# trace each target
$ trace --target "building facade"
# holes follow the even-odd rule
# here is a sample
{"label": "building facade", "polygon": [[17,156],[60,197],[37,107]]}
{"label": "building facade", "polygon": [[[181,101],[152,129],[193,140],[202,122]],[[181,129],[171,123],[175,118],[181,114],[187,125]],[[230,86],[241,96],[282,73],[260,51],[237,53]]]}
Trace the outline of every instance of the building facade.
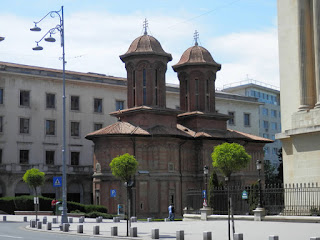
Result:
{"label": "building facade", "polygon": [[[252,122],[253,125],[258,127],[258,133],[253,133],[265,138],[268,138],[275,141],[272,143],[266,144],[264,148],[265,153],[264,160],[269,162],[276,167],[280,166],[279,165],[279,150],[282,148],[281,141],[275,139],[275,135],[281,131],[281,122],[280,99],[280,91],[276,87],[269,85],[256,81],[248,79],[244,81],[237,83],[226,85],[222,92],[225,92],[242,95],[243,96],[248,96],[257,98],[260,103],[258,119],[254,122]],[[250,113],[243,113],[243,119],[250,125],[251,123],[247,121],[248,115]],[[248,132],[248,130],[243,129],[244,132]],[[236,113],[234,113],[229,111],[232,115]],[[231,128],[234,126],[230,126]]]}
{"label": "building facade", "polygon": [[[203,169],[205,165],[212,167],[211,155],[213,147],[224,142],[236,142],[243,145],[252,158],[248,167],[242,171],[233,175],[231,180],[236,184],[253,184],[257,179],[256,160],[263,158],[263,146],[271,140],[238,131],[227,129],[227,122],[230,116],[217,111],[215,86],[216,74],[222,66],[215,62],[208,50],[196,44],[185,51],[180,60],[173,68],[177,73],[180,84],[179,91],[179,110],[168,108],[163,93],[165,85],[165,74],[168,62],[172,59],[170,54],[165,52],[157,39],[146,33],[134,40],[125,54],[120,56],[126,67],[128,81],[127,92],[129,108],[110,113],[117,118],[117,122],[87,135],[86,138],[94,142],[94,161],[93,190],[95,202],[106,206],[111,213],[117,213],[117,204],[126,204],[126,190],[123,184],[113,176],[109,165],[114,157],[126,153],[134,155],[139,163],[138,172],[133,178],[134,186],[132,196],[134,200],[132,208],[133,215],[140,217],[144,216],[163,217],[167,216],[167,206],[174,203],[177,216],[182,216],[182,209],[187,206],[198,210],[202,205],[199,195],[204,186]],[[118,192],[118,196],[110,197],[111,191]]]}
{"label": "building facade", "polygon": [[281,140],[283,148],[284,182],[290,184],[295,183],[299,184],[320,183],[320,126],[320,73],[319,69],[320,37],[320,24],[319,20],[320,8],[320,2],[316,0],[280,0],[278,4],[279,55],[280,63],[280,77],[281,97],[282,119],[282,132],[276,136]]}

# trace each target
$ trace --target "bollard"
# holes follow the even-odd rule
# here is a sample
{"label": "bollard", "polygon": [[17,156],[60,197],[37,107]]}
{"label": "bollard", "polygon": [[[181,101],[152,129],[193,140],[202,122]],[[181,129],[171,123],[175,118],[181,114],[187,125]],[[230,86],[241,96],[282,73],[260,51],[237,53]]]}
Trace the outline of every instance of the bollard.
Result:
{"label": "bollard", "polygon": [[99,215],[100,223],[103,222],[103,218],[104,217],[100,216]]}
{"label": "bollard", "polygon": [[147,218],[147,220],[148,222],[152,222],[152,218]]}
{"label": "bollard", "polygon": [[111,236],[118,236],[118,231],[117,226],[113,226],[112,228],[111,226]]}
{"label": "bollard", "polygon": [[84,219],[83,218],[79,218],[79,223],[84,223]]}
{"label": "bollard", "polygon": [[120,217],[113,217],[113,222],[120,222]]}
{"label": "bollard", "polygon": [[24,222],[27,222],[27,218],[26,215],[23,219]]}
{"label": "bollard", "polygon": [[237,240],[243,240],[243,234],[241,233],[234,233],[234,238],[232,239]]}
{"label": "bollard", "polygon": [[165,218],[164,220],[165,222],[169,222],[171,220],[169,218]]}
{"label": "bollard", "polygon": [[269,240],[279,240],[279,237],[275,235],[270,235],[269,238]]}
{"label": "bollard", "polygon": [[320,237],[311,237],[310,240],[320,240]]}
{"label": "bollard", "polygon": [[93,226],[93,234],[95,235],[99,235],[99,226]]}
{"label": "bollard", "polygon": [[159,229],[152,229],[151,236],[152,234],[152,239],[159,239]]}
{"label": "bollard", "polygon": [[51,222],[47,222],[47,226],[46,229],[48,230],[52,230],[52,223]]}
{"label": "bollard", "polygon": [[57,222],[57,218],[53,218],[53,224],[56,224]]}
{"label": "bollard", "polygon": [[101,223],[102,221],[102,217],[96,217],[96,223]]}
{"label": "bollard", "polygon": [[119,221],[120,223],[120,217],[116,217],[118,223]]}
{"label": "bollard", "polygon": [[37,229],[42,229],[42,222],[40,221],[38,222],[37,223]]}
{"label": "bollard", "polygon": [[203,234],[203,240],[212,240],[212,233],[208,231],[204,231]]}
{"label": "bollard", "polygon": [[3,220],[4,222],[7,221],[7,216],[3,216]]}
{"label": "bollard", "polygon": [[137,217],[133,216],[131,218],[131,222],[137,222]]}
{"label": "bollard", "polygon": [[77,228],[77,233],[83,233],[83,225],[78,225]]}
{"label": "bollard", "polygon": [[184,231],[182,230],[178,230],[180,231],[176,231],[176,239],[179,240],[184,240]]}
{"label": "bollard", "polygon": [[85,216],[82,216],[81,218],[84,223],[85,221]]}
{"label": "bollard", "polygon": [[69,230],[69,228],[70,224],[68,223],[63,223],[62,228],[63,232],[68,232]]}
{"label": "bollard", "polygon": [[30,220],[30,226],[31,228],[35,228],[36,226],[36,220]]}
{"label": "bollard", "polygon": [[69,223],[73,223],[73,218],[71,216],[69,219]]}
{"label": "bollard", "polygon": [[131,227],[130,230],[130,237],[137,237],[137,227]]}
{"label": "bollard", "polygon": [[43,217],[43,224],[47,224],[47,217]]}

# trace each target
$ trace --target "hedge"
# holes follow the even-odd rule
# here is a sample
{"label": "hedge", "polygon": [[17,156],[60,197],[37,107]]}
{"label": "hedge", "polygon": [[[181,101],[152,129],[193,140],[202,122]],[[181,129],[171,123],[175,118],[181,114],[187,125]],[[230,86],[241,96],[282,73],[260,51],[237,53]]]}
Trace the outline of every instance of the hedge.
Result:
{"label": "hedge", "polygon": [[[0,198],[0,210],[1,210],[9,214],[14,214],[14,211],[34,211],[34,196],[31,196],[27,195],[29,196],[9,197],[4,197]],[[88,205],[82,204],[75,202],[67,202],[67,204],[68,212],[75,211],[77,210],[83,212],[87,213],[94,212],[98,212],[107,213],[107,208],[103,206],[99,205]],[[52,200],[53,199],[40,196],[39,197],[39,207],[41,211],[50,211],[52,210],[51,206],[51,202]]]}

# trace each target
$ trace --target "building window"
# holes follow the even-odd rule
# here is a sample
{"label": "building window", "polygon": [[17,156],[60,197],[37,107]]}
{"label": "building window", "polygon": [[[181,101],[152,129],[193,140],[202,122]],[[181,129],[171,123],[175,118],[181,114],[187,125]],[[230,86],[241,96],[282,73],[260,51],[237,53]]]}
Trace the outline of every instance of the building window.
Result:
{"label": "building window", "polygon": [[46,96],[46,108],[55,108],[55,94],[49,93],[47,93]]}
{"label": "building window", "polygon": [[250,127],[250,114],[248,113],[244,113],[244,126],[248,127],[249,125]]}
{"label": "building window", "polygon": [[80,135],[80,123],[78,122],[71,122],[71,136],[75,137],[79,137]]}
{"label": "building window", "polygon": [[273,148],[272,151],[272,155],[277,155],[278,149],[277,148]]}
{"label": "building window", "polygon": [[29,162],[29,150],[20,150],[19,158],[20,160],[20,164],[28,164]]}
{"label": "building window", "polygon": [[3,116],[0,116],[0,133],[4,132],[3,131]]}
{"label": "building window", "polygon": [[80,152],[71,152],[71,165],[75,165],[75,166],[79,165],[79,162]]}
{"label": "building window", "polygon": [[268,116],[268,109],[266,108],[262,108],[262,115],[267,116]]}
{"label": "building window", "polygon": [[132,73],[132,82],[133,96],[133,106],[137,105],[136,104],[136,99],[135,92],[136,86],[136,82],[135,69]]}
{"label": "building window", "polygon": [[268,129],[269,127],[269,122],[267,121],[263,121],[263,128]]}
{"label": "building window", "polygon": [[271,110],[271,116],[275,118],[277,117],[277,111],[275,110]]}
{"label": "building window", "polygon": [[174,172],[174,163],[170,162],[169,164],[168,162],[168,172]]}
{"label": "building window", "polygon": [[234,112],[228,112],[228,114],[231,118],[228,120],[228,124],[231,125],[235,125],[235,117]]}
{"label": "building window", "polygon": [[263,138],[269,138],[269,134],[265,133],[263,133]]}
{"label": "building window", "polygon": [[49,165],[54,165],[54,161],[55,151],[46,151],[46,164]]}
{"label": "building window", "polygon": [[146,99],[147,101],[146,92],[146,69],[143,69],[143,105],[146,105]]}
{"label": "building window", "polygon": [[71,96],[71,105],[70,109],[74,111],[79,111],[80,109],[79,96]]}
{"label": "building window", "polygon": [[23,134],[28,134],[29,132],[29,119],[27,118],[20,118],[20,133]]}
{"label": "building window", "polygon": [[46,120],[46,135],[55,135],[55,120]]}
{"label": "building window", "polygon": [[196,108],[198,111],[199,105],[199,80],[197,79],[195,79],[195,92],[196,104]]}
{"label": "building window", "polygon": [[96,98],[94,98],[94,112],[98,113],[102,113],[102,99]]}
{"label": "building window", "polygon": [[99,123],[94,123],[94,131],[96,131],[102,128],[103,126],[103,124]]}
{"label": "building window", "polygon": [[156,68],[155,73],[155,105],[158,106],[158,71]]}
{"label": "building window", "polygon": [[116,100],[116,111],[121,110],[125,109],[124,108],[124,101],[122,100]]}
{"label": "building window", "polygon": [[30,91],[21,90],[20,93],[20,106],[29,107],[30,105]]}
{"label": "building window", "polygon": [[3,95],[4,91],[1,87],[0,89],[0,104],[3,104],[4,100],[4,99]]}
{"label": "building window", "polygon": [[270,154],[270,151],[269,147],[265,147],[264,150],[265,155]]}
{"label": "building window", "polygon": [[272,130],[277,130],[277,123],[276,122],[272,122],[271,125]]}

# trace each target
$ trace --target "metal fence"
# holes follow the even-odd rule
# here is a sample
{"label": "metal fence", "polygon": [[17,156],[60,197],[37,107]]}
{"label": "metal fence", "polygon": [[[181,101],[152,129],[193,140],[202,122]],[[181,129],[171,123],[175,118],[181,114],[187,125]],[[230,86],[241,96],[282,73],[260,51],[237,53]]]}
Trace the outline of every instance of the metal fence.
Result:
{"label": "metal fence", "polygon": [[[294,215],[299,216],[316,215],[320,215],[320,187],[316,184],[297,184],[275,185],[268,185],[262,186],[261,193],[262,204],[268,215]],[[209,194],[209,199],[210,205],[213,209],[214,214],[228,214],[227,201],[228,191],[231,198],[232,199],[233,213],[237,215],[245,215],[252,214],[258,203],[259,199],[259,190],[257,185],[251,186],[237,186],[221,187],[212,189]],[[201,202],[201,194],[197,196],[200,200],[197,202]]]}

